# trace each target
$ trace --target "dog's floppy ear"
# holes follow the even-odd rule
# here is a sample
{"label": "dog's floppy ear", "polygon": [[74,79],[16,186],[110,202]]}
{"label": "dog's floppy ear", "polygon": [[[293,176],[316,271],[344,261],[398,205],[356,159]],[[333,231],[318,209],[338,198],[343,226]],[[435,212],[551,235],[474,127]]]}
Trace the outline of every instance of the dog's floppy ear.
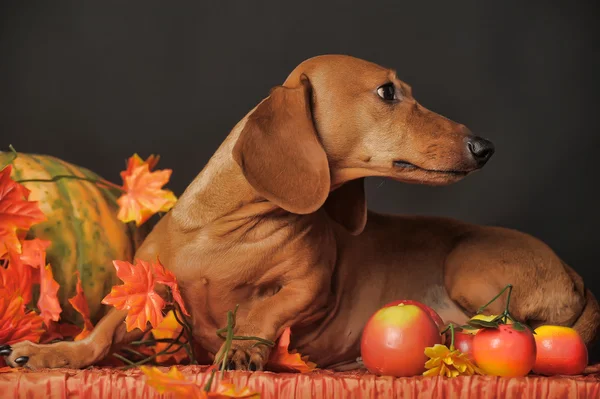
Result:
{"label": "dog's floppy ear", "polygon": [[254,189],[263,197],[289,212],[300,214],[312,213],[321,207],[329,194],[330,186],[330,173],[326,154],[320,143],[313,123],[310,105],[311,88],[307,78],[302,77],[297,87],[290,88],[281,86],[275,87],[267,98],[260,103],[252,113],[248,115],[246,122],[233,149],[233,158],[241,168],[245,177]]}
{"label": "dog's floppy ear", "polygon": [[340,187],[330,193],[324,207],[330,217],[345,228],[351,235],[357,235],[361,233],[366,225],[367,217],[367,212],[366,199],[364,187],[364,178],[348,181]]}

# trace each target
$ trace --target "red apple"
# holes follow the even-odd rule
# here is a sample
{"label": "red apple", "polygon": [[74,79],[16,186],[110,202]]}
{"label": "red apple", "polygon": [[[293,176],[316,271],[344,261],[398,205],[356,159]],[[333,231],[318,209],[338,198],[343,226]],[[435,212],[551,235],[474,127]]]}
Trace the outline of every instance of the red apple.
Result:
{"label": "red apple", "polygon": [[415,305],[425,310],[434,321],[441,331],[445,326],[445,325],[441,317],[437,313],[437,312],[430,307],[424,304],[417,301],[411,300],[397,300],[384,305],[384,307],[395,306],[399,304],[411,305]]}
{"label": "red apple", "polygon": [[361,340],[361,352],[362,360],[367,369],[373,374],[399,377],[420,375],[425,371],[424,365],[427,359],[424,353],[425,348],[441,343],[441,338],[438,327],[430,315],[421,306],[401,304],[394,306],[388,306],[381,309],[371,316],[364,328]]}
{"label": "red apple", "polygon": [[574,375],[582,373],[588,362],[588,353],[587,348],[583,340],[576,330],[572,328],[559,326],[545,325],[537,328],[535,338],[537,350],[536,361],[533,370],[536,374],[550,375]]}
{"label": "red apple", "polygon": [[525,328],[521,331],[514,329],[514,325],[508,324],[502,324],[497,328],[484,328],[478,331],[473,338],[473,356],[477,365],[487,374],[496,376],[511,377],[518,377],[527,375],[534,366],[536,357],[536,344],[532,333],[529,329]]}
{"label": "red apple", "polygon": [[[473,345],[474,335],[472,334],[459,331],[455,331],[454,345],[456,349],[460,350],[462,353],[466,354],[469,359],[473,362],[475,362],[473,354]],[[448,347],[450,347],[451,341],[451,336],[448,332],[446,341]]]}

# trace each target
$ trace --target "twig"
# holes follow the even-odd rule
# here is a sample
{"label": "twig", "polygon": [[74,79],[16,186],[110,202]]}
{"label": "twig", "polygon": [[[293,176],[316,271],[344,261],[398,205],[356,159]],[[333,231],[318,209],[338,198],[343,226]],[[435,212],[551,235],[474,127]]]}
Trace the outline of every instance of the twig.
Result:
{"label": "twig", "polygon": [[131,348],[125,347],[123,347],[122,350],[126,351],[141,357],[143,358],[147,355],[145,355]]}
{"label": "twig", "polygon": [[[227,337],[224,345],[223,356],[221,371],[221,377],[223,379],[228,359],[229,351],[231,349],[233,334],[234,320],[235,320],[233,312],[228,311],[227,318],[228,322],[228,326]],[[237,305],[236,308],[237,311]]]}
{"label": "twig", "polygon": [[175,343],[179,343],[181,347],[182,344],[178,341],[182,336],[184,331],[182,330],[175,340],[175,341],[167,345],[167,347],[160,352],[154,354],[146,358],[136,362],[124,367],[124,369],[127,369],[132,367],[136,367],[147,363],[159,356],[164,355],[172,348]]}
{"label": "twig", "polygon": [[128,345],[133,345],[137,346],[141,345],[152,346],[153,344],[160,343],[177,343],[171,338],[164,338],[162,339],[152,339],[137,341],[133,341]]}
{"label": "twig", "polygon": [[112,356],[126,363],[131,366],[135,364],[135,363],[117,353],[112,353]]}
{"label": "twig", "polygon": [[[189,346],[189,350],[186,349],[190,358],[190,363],[195,364],[197,363],[193,353],[192,343],[193,341],[193,337],[192,328],[187,321],[184,316],[180,306],[176,301],[175,303],[175,308],[173,312],[174,316],[176,320],[183,328],[186,332],[187,343]],[[178,314],[181,313],[181,320]]]}

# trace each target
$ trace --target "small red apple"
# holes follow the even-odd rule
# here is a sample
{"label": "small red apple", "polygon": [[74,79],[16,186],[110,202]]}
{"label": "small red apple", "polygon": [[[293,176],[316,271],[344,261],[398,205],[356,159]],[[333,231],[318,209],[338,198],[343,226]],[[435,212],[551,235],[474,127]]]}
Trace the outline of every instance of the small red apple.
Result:
{"label": "small red apple", "polygon": [[534,366],[536,358],[536,344],[532,333],[529,329],[522,327],[524,330],[514,330],[514,324],[501,324],[496,328],[484,328],[478,331],[473,338],[473,357],[477,365],[487,374],[496,376],[511,377],[518,377],[527,375]]}
{"label": "small red apple", "polygon": [[441,343],[441,338],[438,327],[430,315],[420,306],[401,303],[395,306],[384,307],[373,314],[364,327],[361,340],[361,352],[362,360],[367,369],[373,374],[399,377],[421,375],[425,370],[424,365],[427,359],[424,353],[425,348]]}
{"label": "small red apple", "polygon": [[[472,334],[459,331],[455,331],[454,336],[454,344],[455,348],[459,350],[463,353],[466,354],[469,359],[473,362],[475,362],[473,354],[473,345],[474,335]],[[447,342],[447,346],[450,347],[451,341],[451,336],[449,333],[446,340]]]}
{"label": "small red apple", "polygon": [[572,328],[559,326],[545,325],[537,328],[535,338],[537,349],[536,361],[533,370],[535,373],[545,375],[576,375],[582,373],[588,362],[588,353],[587,348],[583,340],[576,330]]}
{"label": "small red apple", "polygon": [[414,300],[397,300],[384,305],[384,307],[395,306],[399,304],[411,305],[415,305],[425,310],[434,321],[441,331],[444,327],[444,323],[442,319],[437,312],[430,307],[424,304]]}

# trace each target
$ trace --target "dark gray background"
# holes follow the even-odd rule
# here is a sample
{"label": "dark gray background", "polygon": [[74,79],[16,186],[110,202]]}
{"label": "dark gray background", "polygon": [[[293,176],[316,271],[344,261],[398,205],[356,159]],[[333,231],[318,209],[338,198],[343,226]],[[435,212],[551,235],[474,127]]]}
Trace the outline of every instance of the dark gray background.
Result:
{"label": "dark gray background", "polygon": [[161,167],[174,169],[171,187],[178,195],[202,168],[236,122],[304,59],[323,53],[346,53],[397,69],[400,78],[412,84],[416,98],[427,107],[469,126],[473,131],[494,141],[498,152],[482,171],[451,187],[431,188],[375,179],[368,180],[369,208],[385,212],[442,215],[478,223],[507,226],[531,233],[549,244],[582,275],[595,294],[600,297],[599,248],[600,205],[592,190],[597,186],[600,137],[597,124],[600,94],[595,74],[599,73],[598,38],[594,30],[597,14],[592,2],[420,1],[372,1],[370,2],[202,1],[3,2],[0,11],[0,130],[3,150],[11,143],[20,151],[47,153],[90,168],[117,183],[126,158],[134,152],[161,154]]}

